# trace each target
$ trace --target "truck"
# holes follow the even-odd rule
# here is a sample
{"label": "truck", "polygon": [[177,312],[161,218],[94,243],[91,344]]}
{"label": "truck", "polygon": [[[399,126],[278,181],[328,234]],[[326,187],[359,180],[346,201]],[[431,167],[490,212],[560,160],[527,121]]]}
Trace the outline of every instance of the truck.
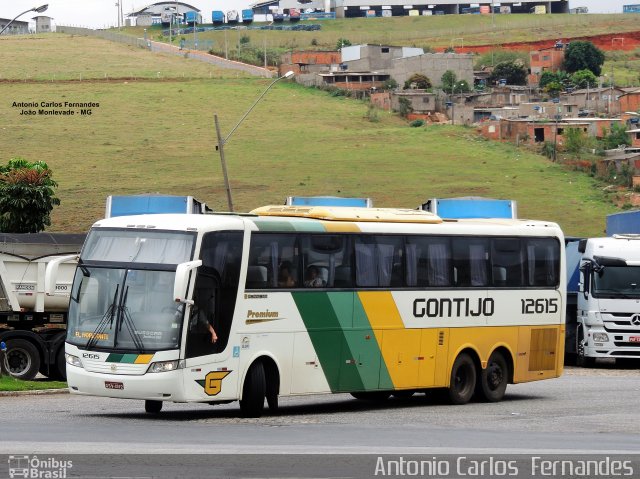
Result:
{"label": "truck", "polygon": [[514,200],[496,199],[469,196],[469,197],[431,199],[421,205],[420,209],[431,212],[442,218],[451,219],[490,218],[509,218],[513,219],[517,218],[517,202]]}
{"label": "truck", "polygon": [[[577,242],[578,262],[577,271],[574,263],[573,271],[567,270],[569,290],[576,289],[575,314],[569,298],[566,325],[566,338],[567,352],[574,352],[577,366],[589,367],[594,365],[596,358],[640,358],[640,234],[616,234],[611,237],[582,239]],[[572,286],[572,275],[574,286],[577,278],[577,288]]]}
{"label": "truck", "polygon": [[246,24],[252,23],[254,19],[254,15],[253,10],[249,9],[243,9],[241,12],[242,22]]}
{"label": "truck", "polygon": [[212,23],[217,25],[222,24],[224,23],[225,19],[225,15],[223,11],[212,11]]}
{"label": "truck", "polygon": [[184,15],[184,22],[189,25],[202,24],[202,18],[201,14],[195,11],[187,11]]}
{"label": "truck", "polygon": [[[7,345],[5,367],[12,376],[22,379],[33,379],[39,372],[53,379],[66,379],[66,370],[64,352],[67,312],[70,292],[77,260],[86,235],[82,234],[45,233],[25,234],[0,233],[0,340]],[[44,285],[47,266],[58,262],[57,273],[53,278],[55,295],[45,295]]]}
{"label": "truck", "polygon": [[634,210],[607,215],[606,222],[606,232],[607,236],[612,236],[615,234],[640,234],[640,210]]}
{"label": "truck", "polygon": [[120,216],[127,216],[145,214],[163,214],[170,213],[203,214],[212,210],[204,204],[191,196],[180,196],[156,194],[144,194],[140,195],[112,195],[107,197],[106,204],[105,218]]}
{"label": "truck", "polygon": [[229,10],[226,15],[227,23],[232,24],[238,23],[239,19],[239,15],[237,11],[238,10]]}

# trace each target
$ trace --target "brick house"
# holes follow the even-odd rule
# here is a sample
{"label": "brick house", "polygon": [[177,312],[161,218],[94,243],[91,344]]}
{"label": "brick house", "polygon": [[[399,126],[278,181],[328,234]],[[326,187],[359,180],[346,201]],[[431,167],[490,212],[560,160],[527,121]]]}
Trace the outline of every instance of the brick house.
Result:
{"label": "brick house", "polygon": [[535,51],[530,51],[530,73],[528,79],[528,83],[531,85],[538,85],[541,77],[543,73],[548,71],[554,73],[562,69],[564,58],[564,51],[562,47],[557,48],[556,47]]}

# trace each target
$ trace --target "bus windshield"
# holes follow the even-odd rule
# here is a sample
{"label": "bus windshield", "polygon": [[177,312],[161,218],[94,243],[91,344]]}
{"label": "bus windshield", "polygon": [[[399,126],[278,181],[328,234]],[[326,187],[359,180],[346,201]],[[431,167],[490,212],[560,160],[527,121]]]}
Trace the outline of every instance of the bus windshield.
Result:
{"label": "bus windshield", "polygon": [[101,348],[127,351],[148,352],[178,348],[180,337],[183,307],[172,300],[176,265],[192,259],[195,240],[195,233],[149,230],[96,228],[91,231],[84,246],[72,288],[70,301],[67,338],[68,343],[88,349]]}
{"label": "bus windshield", "polygon": [[67,342],[88,349],[110,349],[128,351],[134,351],[139,353],[178,348],[180,339],[183,307],[173,301],[174,271],[166,271],[95,267],[82,265],[77,270],[72,288],[69,312]]}
{"label": "bus windshield", "polygon": [[593,287],[593,293],[594,297],[603,298],[626,298],[635,299],[640,298],[640,267],[634,266],[606,266],[601,270],[594,274]]}

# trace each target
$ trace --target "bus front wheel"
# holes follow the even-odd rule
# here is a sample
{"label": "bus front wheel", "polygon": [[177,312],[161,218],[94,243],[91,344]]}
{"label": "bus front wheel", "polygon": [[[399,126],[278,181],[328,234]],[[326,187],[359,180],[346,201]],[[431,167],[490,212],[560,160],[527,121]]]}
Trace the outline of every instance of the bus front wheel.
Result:
{"label": "bus front wheel", "polygon": [[492,353],[488,360],[486,368],[482,370],[480,377],[480,381],[478,385],[478,393],[481,399],[487,402],[499,402],[504,396],[506,391],[509,375],[509,369],[502,353],[496,351]]}
{"label": "bus front wheel", "polygon": [[266,382],[264,368],[262,362],[255,362],[250,368],[245,379],[242,395],[240,402],[240,408],[241,412],[244,417],[259,417],[262,415],[266,393]]}
{"label": "bus front wheel", "polygon": [[468,354],[462,353],[456,358],[451,371],[450,385],[448,391],[448,398],[450,403],[456,405],[467,404],[475,392],[476,380],[476,369],[473,361]]}

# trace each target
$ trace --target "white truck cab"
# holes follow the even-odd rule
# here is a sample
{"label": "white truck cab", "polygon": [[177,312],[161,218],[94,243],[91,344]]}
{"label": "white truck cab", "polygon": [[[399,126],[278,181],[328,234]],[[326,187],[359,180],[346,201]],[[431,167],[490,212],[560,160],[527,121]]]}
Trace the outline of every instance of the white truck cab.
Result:
{"label": "white truck cab", "polygon": [[607,238],[592,238],[581,240],[579,249],[582,254],[579,289],[577,305],[577,331],[576,340],[577,362],[579,366],[592,366],[596,358],[640,358],[640,235],[615,235]]}

